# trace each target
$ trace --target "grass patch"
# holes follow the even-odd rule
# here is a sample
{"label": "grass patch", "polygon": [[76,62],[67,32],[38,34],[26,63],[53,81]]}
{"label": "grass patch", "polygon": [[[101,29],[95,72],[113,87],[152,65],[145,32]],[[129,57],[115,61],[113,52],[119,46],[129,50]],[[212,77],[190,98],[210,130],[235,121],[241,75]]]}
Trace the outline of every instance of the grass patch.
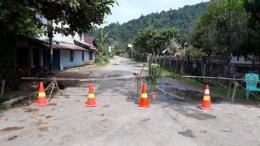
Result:
{"label": "grass patch", "polygon": [[109,62],[109,57],[107,56],[97,56],[95,60],[95,64],[99,66],[104,66],[108,64]]}
{"label": "grass patch", "polygon": [[3,110],[7,109],[6,108],[6,106],[1,104],[0,105],[0,111]]}

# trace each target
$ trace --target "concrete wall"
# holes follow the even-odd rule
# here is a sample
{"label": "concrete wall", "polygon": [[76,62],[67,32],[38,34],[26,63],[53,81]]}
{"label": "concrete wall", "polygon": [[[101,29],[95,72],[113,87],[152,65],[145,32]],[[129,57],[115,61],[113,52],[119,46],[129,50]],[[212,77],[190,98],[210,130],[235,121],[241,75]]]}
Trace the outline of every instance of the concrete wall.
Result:
{"label": "concrete wall", "polygon": [[[74,44],[74,40],[80,41],[84,41],[84,35],[82,34],[75,33],[75,35],[74,36],[70,35],[66,36],[63,34],[58,33],[56,34],[57,33],[53,34],[53,41],[64,42],[70,43]],[[47,35],[42,35],[41,34],[40,39],[49,39]],[[54,22],[53,26],[56,27],[56,26],[60,28],[61,28],[61,22],[59,22],[57,26]],[[63,25],[63,28],[69,28],[69,26],[67,25]]]}
{"label": "concrete wall", "polygon": [[[70,50],[60,50],[60,64],[61,68],[68,68],[73,67],[80,66],[84,64],[84,61],[82,61],[82,51],[72,51],[74,52],[73,55],[73,60],[71,63],[70,58]],[[85,61],[88,58],[85,58],[89,55],[85,55],[84,58]],[[86,54],[86,53],[87,52],[83,53]]]}
{"label": "concrete wall", "polygon": [[95,59],[95,54],[93,51],[93,60],[90,60],[90,53],[91,52],[87,51],[85,53],[84,59],[84,63],[85,65],[92,64],[94,63]]}
{"label": "concrete wall", "polygon": [[[74,40],[81,41],[82,41],[82,36],[81,39],[77,33],[73,36],[71,35],[66,36],[62,34],[53,34],[53,41],[64,42],[74,44]],[[42,39],[46,39],[44,40],[49,39],[47,36],[43,35],[39,38]]]}

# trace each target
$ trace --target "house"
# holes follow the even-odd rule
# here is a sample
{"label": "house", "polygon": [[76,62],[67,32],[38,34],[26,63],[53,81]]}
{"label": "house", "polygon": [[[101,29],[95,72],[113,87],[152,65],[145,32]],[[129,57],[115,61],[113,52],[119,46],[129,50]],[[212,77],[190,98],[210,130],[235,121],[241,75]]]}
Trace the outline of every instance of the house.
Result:
{"label": "house", "polygon": [[[49,37],[45,35],[41,35],[37,38],[23,38],[19,41],[17,53],[17,63],[18,67],[23,66],[28,66],[29,69],[37,66],[42,66],[49,69],[54,70],[58,70],[66,68],[74,67],[93,63],[95,60],[95,54],[99,52],[96,46],[95,39],[91,38],[90,43],[84,42],[84,38],[82,34],[75,33],[75,35],[68,35],[66,36],[60,33],[53,33],[51,48],[49,41]],[[65,25],[61,22],[57,23],[53,23],[53,28],[59,28],[64,29],[69,28],[69,25]],[[48,21],[43,17],[37,16],[41,20],[43,24],[47,25]],[[46,30],[47,32],[47,27]]]}
{"label": "house", "polygon": [[91,36],[85,36],[84,38],[84,42],[93,46],[97,48],[98,52],[98,55],[101,51],[101,49],[98,44],[98,41],[95,37]]}
{"label": "house", "polygon": [[95,52],[97,52],[97,49],[89,44],[82,42],[81,46],[76,44],[81,42],[82,41],[73,39],[73,38],[69,39],[65,37],[63,40],[67,40],[65,39],[71,40],[66,42],[65,41],[61,41],[62,39],[59,40],[59,37],[54,36],[52,45],[53,51],[51,51],[50,52],[49,45],[49,40],[43,37],[41,38],[21,38],[18,44],[17,55],[17,66],[19,67],[26,66],[30,69],[34,67],[41,66],[46,68],[50,68],[51,56],[51,52],[52,52],[53,56],[51,67],[52,70],[62,70],[66,68],[74,67],[83,65],[93,63],[95,59]]}
{"label": "house", "polygon": [[[74,36],[70,35],[65,36],[65,35],[60,33],[57,33],[53,34],[53,65],[52,69],[56,70],[59,69],[74,67],[83,65],[87,64],[91,64],[94,63],[95,59],[95,54],[98,53],[98,49],[92,44],[94,43],[91,44],[84,42],[84,38],[83,35],[77,33],[76,32]],[[54,27],[63,28],[67,28],[70,26],[66,25],[61,24],[63,23],[57,23],[59,24],[54,24],[53,23]],[[42,36],[41,35],[40,40],[48,40],[50,39],[46,36]]]}

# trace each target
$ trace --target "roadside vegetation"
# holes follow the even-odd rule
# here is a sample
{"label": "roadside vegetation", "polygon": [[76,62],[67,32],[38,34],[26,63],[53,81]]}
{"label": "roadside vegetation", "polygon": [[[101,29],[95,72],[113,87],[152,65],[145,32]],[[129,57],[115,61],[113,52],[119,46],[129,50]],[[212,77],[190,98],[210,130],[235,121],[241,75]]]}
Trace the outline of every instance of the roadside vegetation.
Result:
{"label": "roadside vegetation", "polygon": [[[205,88],[205,84],[209,82],[210,86],[210,92],[213,93],[220,94],[227,97],[229,91],[228,86],[227,84],[223,83],[223,81],[219,80],[214,80],[214,82],[210,81],[204,81],[192,78],[183,77],[183,75],[179,73],[175,72],[169,70],[164,68],[163,70],[162,68],[162,76],[165,76],[170,77],[186,84],[189,85],[203,89]],[[238,99],[244,101],[245,99],[245,95],[246,93],[244,89],[239,86],[238,87],[236,91],[236,99]],[[250,100],[253,102],[258,103],[260,103],[260,101],[259,94],[253,93],[254,94],[250,96]],[[233,86],[232,84],[230,92],[230,97],[232,94],[233,90]]]}
{"label": "roadside vegetation", "polygon": [[[224,59],[229,58],[232,56],[243,56],[250,59],[252,62],[252,68],[254,68],[255,62],[259,62],[260,46],[260,35],[259,31],[260,25],[260,1],[244,0],[211,0],[210,2],[197,4],[199,5],[189,6],[173,11],[172,10],[165,12],[143,16],[136,20],[128,22],[124,24],[112,24],[104,28],[100,28],[110,36],[104,42],[110,44],[121,45],[120,52],[124,52],[127,57],[132,58],[141,54],[146,57],[149,54],[160,55],[165,49],[169,49],[172,55],[177,55],[177,50],[184,50],[181,55],[190,55],[196,58],[211,57],[216,56]],[[204,88],[206,80],[193,79],[189,78],[184,78],[180,73],[168,72],[169,76],[194,86]],[[227,95],[228,91],[226,82],[219,80],[212,80],[211,85],[211,91],[220,94]],[[236,93],[236,98],[245,99],[245,90],[239,86]],[[260,101],[257,96],[251,96],[250,100],[256,101],[256,102]],[[101,29],[96,29],[92,34],[96,34]],[[133,47],[128,47],[127,43],[133,44]],[[153,19],[156,16],[161,19]],[[172,20],[167,20],[165,19],[177,18]],[[176,21],[181,21],[181,23],[177,23]],[[184,13],[186,17],[182,17]],[[136,29],[128,29],[129,27]]]}
{"label": "roadside vegetation", "polygon": [[95,60],[95,64],[98,66],[104,66],[108,64],[109,62],[109,56],[105,56],[107,55],[103,56],[96,56]]}

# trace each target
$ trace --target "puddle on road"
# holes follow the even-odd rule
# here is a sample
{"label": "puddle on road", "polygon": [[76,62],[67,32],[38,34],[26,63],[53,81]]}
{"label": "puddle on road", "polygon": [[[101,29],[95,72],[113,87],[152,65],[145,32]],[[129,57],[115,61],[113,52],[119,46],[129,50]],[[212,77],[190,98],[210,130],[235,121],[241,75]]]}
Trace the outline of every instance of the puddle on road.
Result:
{"label": "puddle on road", "polygon": [[[186,90],[172,89],[172,91],[170,91],[170,93],[175,94],[186,99],[187,102],[201,102],[203,99],[204,93],[199,91],[193,90]],[[222,98],[215,95],[210,94],[212,95],[210,95],[211,99],[211,102],[214,103],[220,103],[224,100]]]}
{"label": "puddle on road", "polygon": [[[164,90],[169,93],[171,94],[164,93],[162,93],[159,91],[155,92],[157,93],[156,100],[159,101],[174,101],[183,102],[194,103],[198,103],[202,102],[204,93],[199,91],[194,90],[190,90],[180,89],[173,88],[169,89]],[[210,96],[211,98],[211,102],[214,103],[220,103],[224,100],[222,98],[211,94]],[[170,94],[176,95],[180,97],[185,99],[186,100],[182,100],[174,97],[170,95]]]}
{"label": "puddle on road", "polygon": [[141,68],[143,67],[139,65],[135,65],[132,67],[136,67]]}
{"label": "puddle on road", "polygon": [[189,109],[178,108],[174,108],[177,112],[181,114],[186,116],[187,117],[188,117],[199,120],[205,120],[212,119],[216,119],[217,117],[210,114],[201,112],[200,110],[191,109],[187,108]]}
{"label": "puddle on road", "polygon": [[122,76],[120,75],[108,75],[105,77],[110,78],[116,78]]}
{"label": "puddle on road", "polygon": [[[201,103],[203,99],[204,92],[205,91],[201,90],[194,89],[183,84],[179,82],[169,78],[163,78],[161,84],[161,88],[167,92],[168,92],[171,94],[179,96],[185,99],[185,101],[183,100],[176,100],[178,99],[170,96],[171,95],[166,95],[158,96],[157,100],[167,101],[168,100],[173,100],[182,101],[190,103]],[[213,103],[220,103],[223,101],[223,97],[221,97],[211,93],[210,95],[212,104]],[[162,94],[160,91],[157,91],[157,95],[159,93],[159,95]]]}
{"label": "puddle on road", "polygon": [[136,63],[132,62],[122,62],[123,64],[130,65],[136,65]]}

